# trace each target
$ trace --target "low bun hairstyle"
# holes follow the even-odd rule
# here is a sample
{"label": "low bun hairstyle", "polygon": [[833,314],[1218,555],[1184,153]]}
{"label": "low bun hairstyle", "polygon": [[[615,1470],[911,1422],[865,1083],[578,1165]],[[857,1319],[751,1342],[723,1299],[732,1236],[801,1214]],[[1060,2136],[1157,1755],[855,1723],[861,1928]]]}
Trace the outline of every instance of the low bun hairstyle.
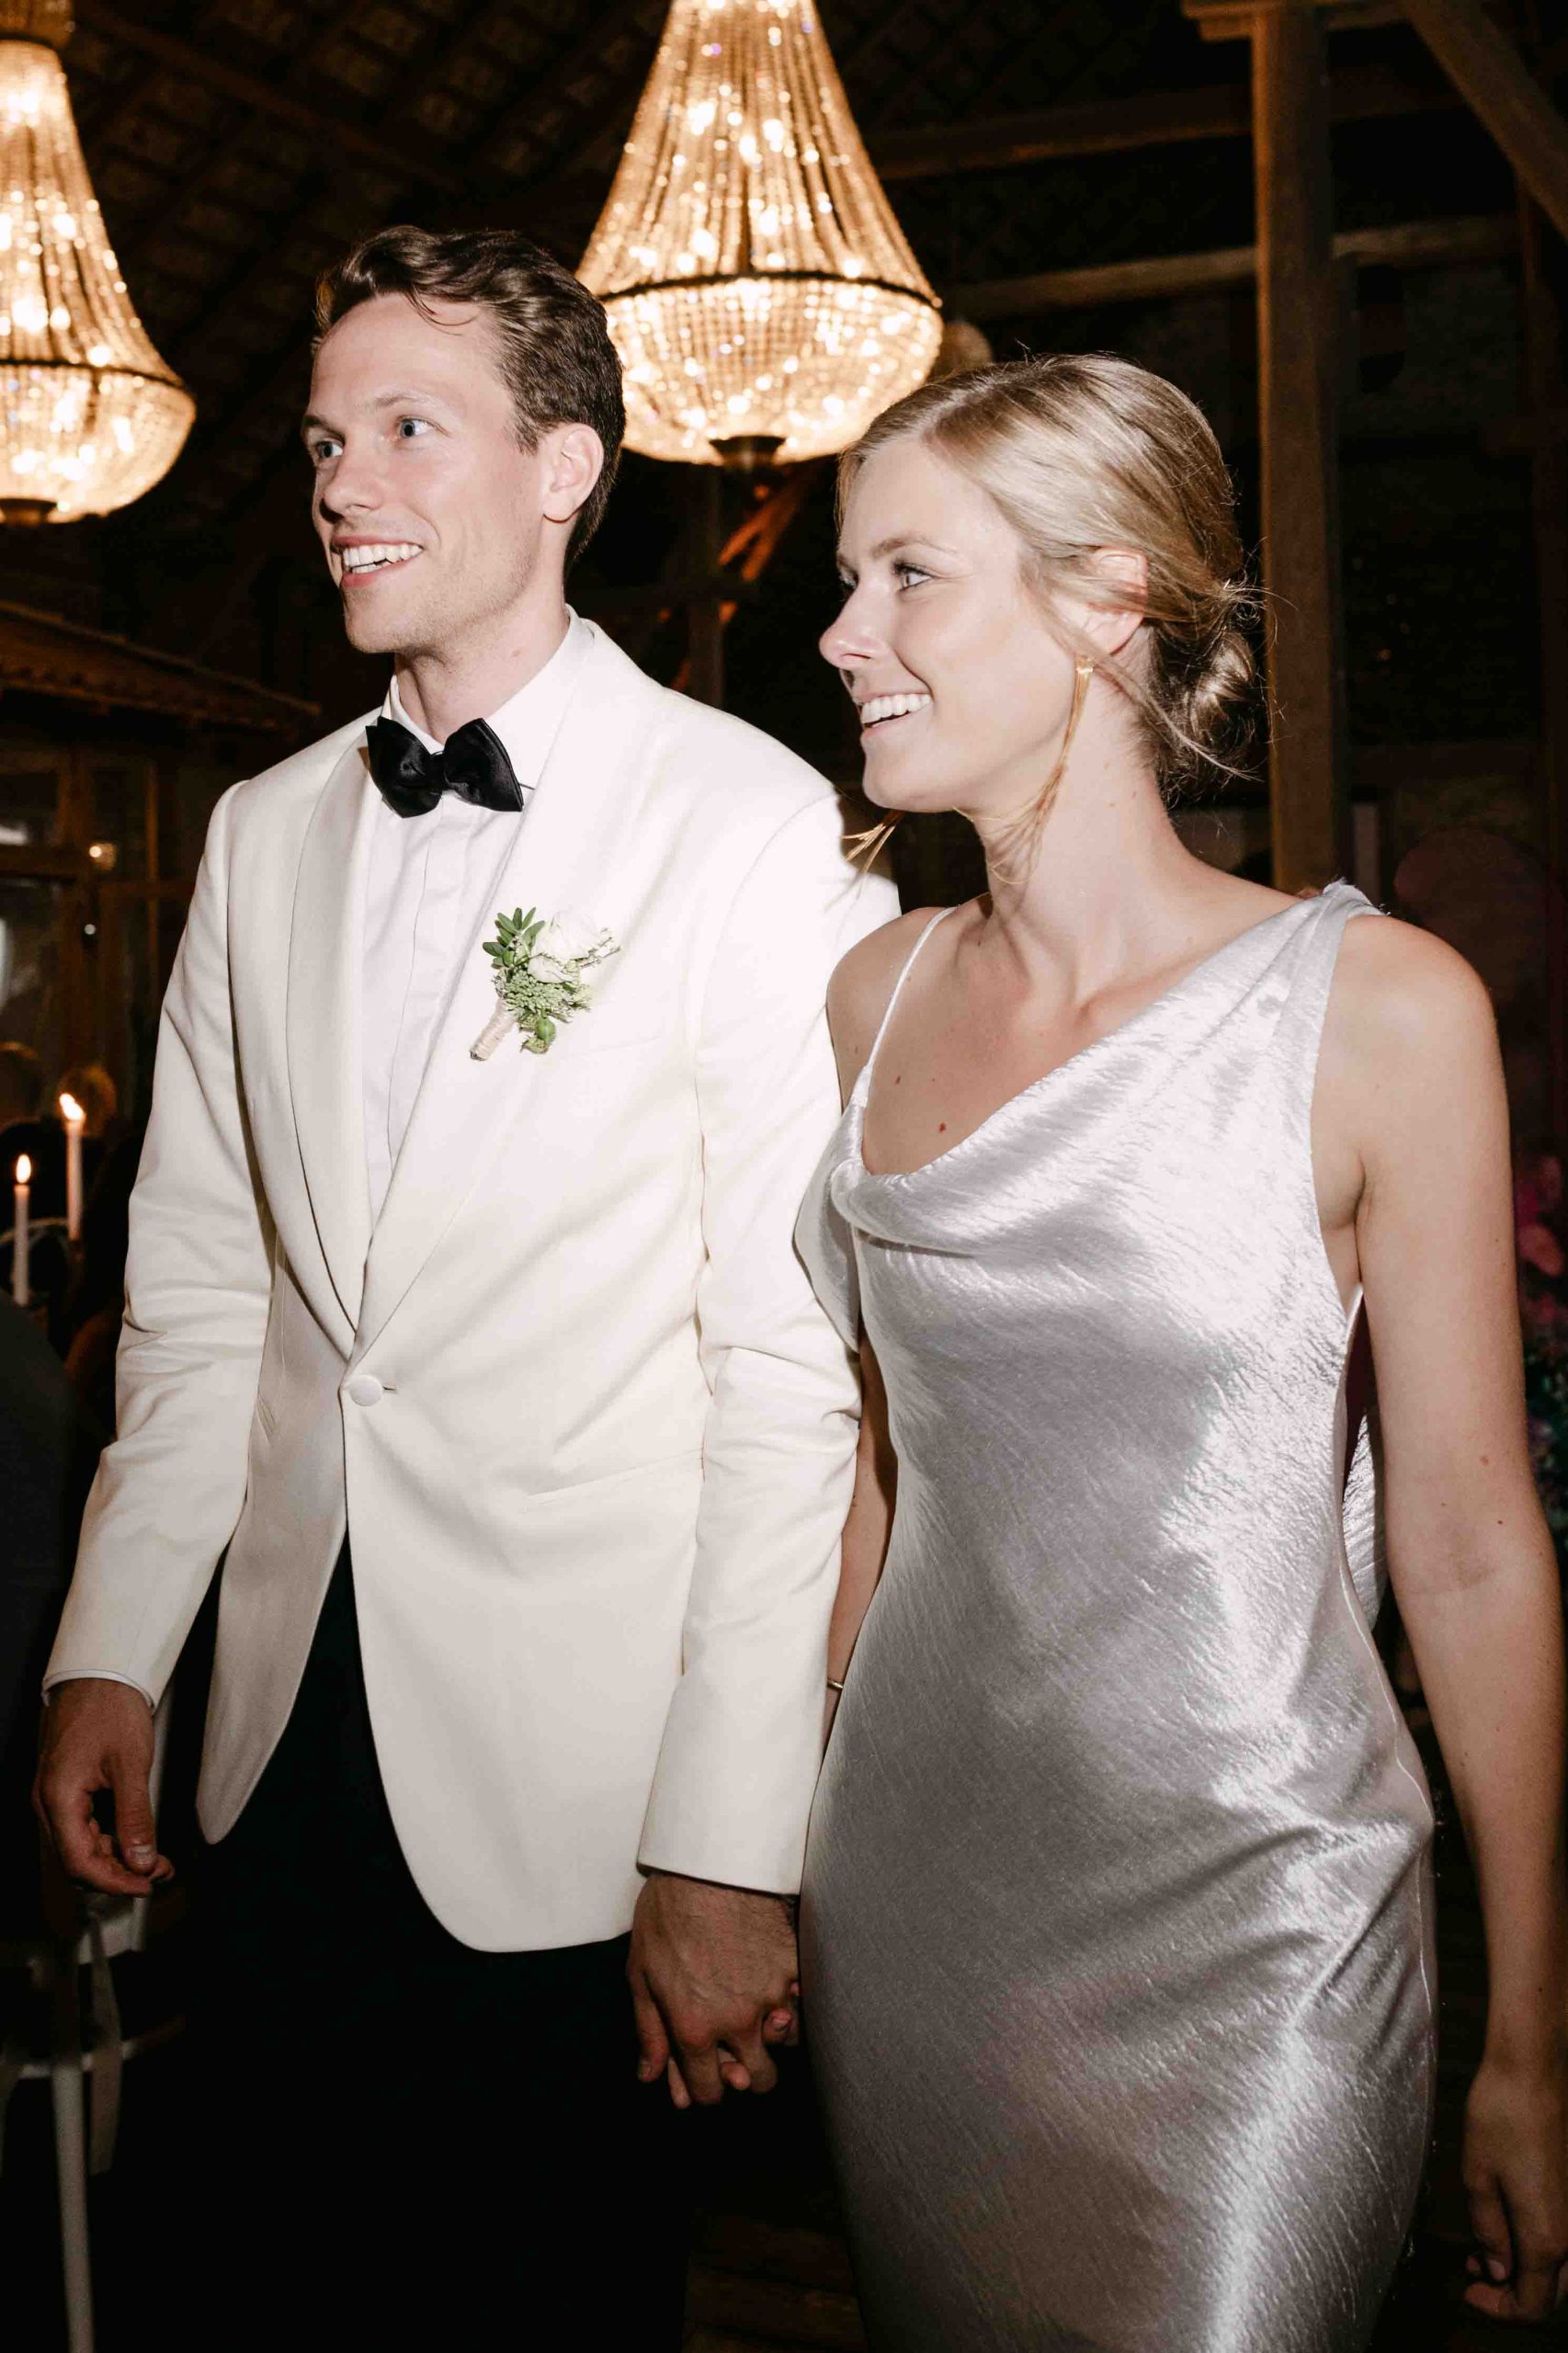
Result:
{"label": "low bun hairstyle", "polygon": [[[1244,576],[1233,489],[1214,434],[1196,404],[1168,381],[1124,359],[1093,353],[994,364],[925,385],[884,412],[839,461],[841,506],[860,466],[875,452],[906,438],[921,439],[994,500],[1022,544],[1026,574],[1040,593],[1066,651],[1087,657],[1126,694],[1150,745],[1162,788],[1171,796],[1215,777],[1244,774],[1261,696],[1249,631],[1256,622],[1257,600]],[[1063,623],[1058,603],[1062,593],[1110,608],[1126,607],[1127,590],[1093,563],[1098,551],[1136,551],[1148,566],[1140,661],[1111,660]]]}

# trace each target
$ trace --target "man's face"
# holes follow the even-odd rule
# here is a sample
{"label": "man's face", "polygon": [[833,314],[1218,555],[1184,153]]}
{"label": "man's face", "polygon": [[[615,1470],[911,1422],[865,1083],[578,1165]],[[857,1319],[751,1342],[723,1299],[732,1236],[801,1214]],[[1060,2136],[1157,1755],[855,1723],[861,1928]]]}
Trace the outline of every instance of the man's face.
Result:
{"label": "man's face", "polygon": [[357,305],[327,333],[316,355],[303,438],[314,472],[312,517],[341,596],[348,640],[363,653],[454,658],[484,641],[528,593],[545,551],[545,499],[554,452],[551,434],[531,453],[519,446],[513,397],[501,374],[495,329],[481,308],[436,299],[427,316],[403,296],[388,295]]}

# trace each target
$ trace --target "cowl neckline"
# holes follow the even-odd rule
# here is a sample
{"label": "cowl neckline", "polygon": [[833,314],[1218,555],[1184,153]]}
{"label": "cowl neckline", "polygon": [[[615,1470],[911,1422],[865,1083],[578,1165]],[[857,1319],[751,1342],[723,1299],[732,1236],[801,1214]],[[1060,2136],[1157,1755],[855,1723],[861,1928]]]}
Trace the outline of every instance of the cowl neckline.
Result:
{"label": "cowl neckline", "polygon": [[1345,880],[1336,880],[1319,892],[1273,912],[1210,952],[1131,1016],[1008,1097],[963,1138],[912,1170],[878,1172],[869,1168],[864,1158],[864,1128],[872,1076],[895,1001],[929,937],[946,916],[937,916],[923,934],[901,974],[873,1049],[857,1081],[846,1108],[844,1172],[857,1186],[893,1191],[916,1188],[926,1179],[937,1180],[1017,1126],[1044,1097],[1070,1093],[1074,1084],[1098,1075],[1105,1065],[1175,1029],[1207,1033],[1202,1015],[1225,988],[1216,1010],[1220,1018],[1248,996],[1287,942],[1324,918],[1329,909],[1371,907],[1362,892]]}

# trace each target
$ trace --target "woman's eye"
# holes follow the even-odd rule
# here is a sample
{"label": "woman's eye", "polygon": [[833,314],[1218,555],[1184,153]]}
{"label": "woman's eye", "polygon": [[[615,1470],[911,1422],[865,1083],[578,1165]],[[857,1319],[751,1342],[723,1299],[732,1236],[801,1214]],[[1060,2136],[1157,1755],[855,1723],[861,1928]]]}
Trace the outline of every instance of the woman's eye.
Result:
{"label": "woman's eye", "polygon": [[334,439],[321,438],[308,444],[309,455],[313,465],[319,466],[341,452],[342,444]]}
{"label": "woman's eye", "polygon": [[431,429],[426,420],[411,416],[398,419],[397,431],[402,438],[417,438],[426,433]]}
{"label": "woman's eye", "polygon": [[846,599],[853,593],[857,584],[855,578],[841,572],[837,576],[838,585],[842,597]]}
{"label": "woman's eye", "polygon": [[901,563],[893,567],[901,588],[908,587],[921,581],[929,579],[933,576],[912,563]]}

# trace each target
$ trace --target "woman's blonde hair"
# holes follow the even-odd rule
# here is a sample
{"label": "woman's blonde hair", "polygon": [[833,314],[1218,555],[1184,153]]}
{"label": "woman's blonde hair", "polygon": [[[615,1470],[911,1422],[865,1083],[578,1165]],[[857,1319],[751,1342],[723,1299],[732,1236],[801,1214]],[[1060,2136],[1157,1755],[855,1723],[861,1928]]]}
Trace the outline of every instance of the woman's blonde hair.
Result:
{"label": "woman's blonde hair", "polygon": [[[861,466],[877,451],[911,438],[921,440],[990,496],[1021,542],[1026,577],[1038,591],[1064,649],[1114,680],[1135,710],[1150,744],[1162,786],[1170,793],[1210,777],[1243,774],[1259,697],[1256,661],[1245,631],[1256,616],[1256,597],[1244,579],[1231,481],[1215,437],[1198,406],[1170,382],[1130,362],[1104,354],[1054,356],[991,365],[925,385],[884,412],[839,461],[840,509]],[[1061,618],[1062,594],[1114,610],[1127,608],[1128,585],[1094,561],[1104,550],[1132,550],[1145,560],[1148,585],[1142,601],[1147,663],[1109,659]]]}

